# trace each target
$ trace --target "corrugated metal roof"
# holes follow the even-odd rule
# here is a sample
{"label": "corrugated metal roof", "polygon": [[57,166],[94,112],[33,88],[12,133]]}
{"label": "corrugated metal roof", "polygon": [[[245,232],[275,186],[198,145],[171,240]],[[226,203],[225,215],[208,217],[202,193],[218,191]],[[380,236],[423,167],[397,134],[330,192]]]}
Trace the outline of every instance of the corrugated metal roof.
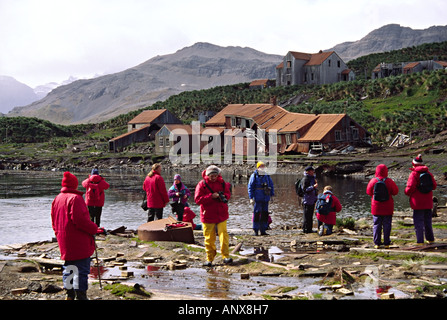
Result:
{"label": "corrugated metal roof", "polygon": [[305,64],[305,66],[320,65],[331,55],[335,52],[333,51],[329,51],[331,52],[322,52],[315,54],[311,54],[311,57],[309,61]]}
{"label": "corrugated metal roof", "polygon": [[404,67],[404,69],[411,69],[415,67],[419,64],[421,63],[418,62],[413,62],[406,64]]}
{"label": "corrugated metal roof", "polygon": [[255,80],[251,82],[249,86],[256,86],[267,85],[268,81],[268,79],[258,79],[260,80]]}
{"label": "corrugated metal roof", "polygon": [[165,109],[160,109],[158,110],[146,110],[142,112],[134,118],[127,123],[131,124],[149,124],[152,122],[167,110]]}
{"label": "corrugated metal roof", "polygon": [[320,141],[331,131],[334,126],[346,116],[346,114],[321,114],[317,116],[318,118],[312,126],[297,142],[303,142]]}
{"label": "corrugated metal roof", "polygon": [[[233,115],[252,119],[257,123],[258,127],[267,131],[272,130],[276,130],[281,133],[297,132],[305,126],[312,124],[309,129],[297,142],[321,141],[333,128],[337,124],[347,115],[345,114],[323,114],[317,115],[311,114],[295,113],[289,112],[281,107],[267,104],[249,105],[233,104],[226,107],[206,123],[206,125],[225,125],[225,115]],[[240,131],[233,131],[233,135]]]}
{"label": "corrugated metal roof", "polygon": [[118,140],[124,137],[135,133],[142,130],[147,129],[145,128],[150,127],[150,124],[148,124],[141,127],[142,128],[136,129],[131,131],[118,136],[111,139],[108,141],[113,141]]}

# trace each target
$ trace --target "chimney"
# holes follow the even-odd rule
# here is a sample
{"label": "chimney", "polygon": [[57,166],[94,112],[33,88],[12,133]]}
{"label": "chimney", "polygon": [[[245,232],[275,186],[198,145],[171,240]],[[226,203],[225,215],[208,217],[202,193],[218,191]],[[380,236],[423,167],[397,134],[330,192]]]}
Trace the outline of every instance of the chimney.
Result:
{"label": "chimney", "polygon": [[278,105],[277,104],[277,98],[278,97],[274,96],[270,98],[270,104],[274,106]]}

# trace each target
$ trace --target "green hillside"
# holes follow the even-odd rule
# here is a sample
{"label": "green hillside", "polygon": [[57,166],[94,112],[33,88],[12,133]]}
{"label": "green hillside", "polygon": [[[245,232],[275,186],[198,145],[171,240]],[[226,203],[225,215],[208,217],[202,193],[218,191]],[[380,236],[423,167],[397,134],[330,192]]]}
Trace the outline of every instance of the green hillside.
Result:
{"label": "green hillside", "polygon": [[[105,141],[127,130],[127,122],[145,109],[168,109],[186,123],[196,120],[199,112],[206,110],[220,111],[226,104],[239,103],[269,103],[272,96],[276,97],[278,102],[283,103],[292,98],[300,98],[301,103],[297,105],[288,105],[284,108],[294,112],[311,113],[346,113],[372,133],[373,143],[381,143],[398,132],[423,138],[447,129],[447,70],[440,70],[432,72],[425,72],[373,80],[359,80],[319,86],[295,86],[279,87],[260,90],[250,90],[248,83],[217,87],[205,90],[184,92],[140,110],[134,111],[95,125],[62,126],[33,118],[0,118],[0,127],[4,129],[0,133],[0,143],[20,143],[53,141],[64,137],[68,139]],[[404,49],[381,54],[375,54],[360,58],[350,62],[352,68],[362,69],[362,64],[366,66],[375,66],[377,61],[395,62],[399,60],[414,61],[432,59],[435,53],[440,60],[447,60],[447,42],[443,42]]]}

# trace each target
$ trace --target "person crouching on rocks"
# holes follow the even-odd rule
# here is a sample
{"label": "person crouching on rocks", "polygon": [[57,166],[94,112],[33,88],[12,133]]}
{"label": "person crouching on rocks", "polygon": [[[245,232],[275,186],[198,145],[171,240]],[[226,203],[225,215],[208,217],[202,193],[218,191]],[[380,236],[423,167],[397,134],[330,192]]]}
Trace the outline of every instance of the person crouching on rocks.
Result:
{"label": "person crouching on rocks", "polygon": [[180,174],[176,174],[174,177],[174,182],[168,191],[168,195],[170,199],[172,199],[171,205],[172,209],[172,212],[177,214],[177,221],[183,221],[184,208],[189,206],[187,202],[191,194],[188,188],[182,183]]}
{"label": "person crouching on rocks", "polygon": [[200,218],[202,223],[205,240],[206,261],[203,266],[211,267],[216,254],[216,227],[219,238],[222,258],[225,264],[233,263],[229,255],[229,236],[227,230],[227,221],[229,217],[228,207],[227,203],[231,196],[230,188],[229,184],[224,181],[221,175],[221,171],[216,165],[212,165],[202,172],[203,179],[197,184],[194,197],[196,204],[200,205]]}
{"label": "person crouching on rocks", "polygon": [[318,194],[316,205],[316,215],[318,222],[318,233],[320,236],[332,234],[333,227],[336,223],[336,214],[342,210],[342,206],[338,198],[333,194],[331,186],[325,186],[322,194]]}
{"label": "person crouching on rocks", "polygon": [[390,242],[390,237],[392,225],[392,216],[394,212],[394,203],[393,196],[397,195],[399,190],[396,184],[392,179],[388,177],[388,168],[383,164],[379,164],[376,168],[375,177],[370,180],[367,186],[366,192],[371,198],[371,212],[373,216],[373,236],[374,246],[377,250],[382,245],[381,238],[382,230],[383,228],[384,239],[383,243],[385,248],[389,248]]}
{"label": "person crouching on rocks", "polygon": [[95,223],[90,220],[88,208],[82,196],[83,192],[77,190],[78,186],[78,181],[77,177],[69,172],[64,172],[62,182],[62,188],[59,195],[52,201],[51,211],[52,227],[55,233],[61,254],[61,259],[65,261],[63,268],[63,282],[67,295],[66,300],[87,300],[88,280],[88,276],[90,272],[90,258],[95,250],[95,242],[94,235],[98,233],[104,233],[104,229],[99,228]]}
{"label": "person crouching on rocks", "polygon": [[254,204],[253,223],[253,229],[256,236],[260,233],[262,235],[267,235],[266,231],[269,226],[268,220],[269,216],[268,206],[269,202],[274,195],[274,187],[273,182],[270,176],[265,173],[265,164],[261,161],[257,163],[257,168],[250,177],[248,184],[248,193],[250,201],[250,204]]}

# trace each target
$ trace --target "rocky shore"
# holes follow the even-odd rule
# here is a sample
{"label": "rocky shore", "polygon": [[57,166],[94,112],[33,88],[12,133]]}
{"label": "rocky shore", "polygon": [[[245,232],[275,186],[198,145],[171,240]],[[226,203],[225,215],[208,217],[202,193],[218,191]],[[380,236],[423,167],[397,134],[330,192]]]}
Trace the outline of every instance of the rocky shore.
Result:
{"label": "rocky shore", "polygon": [[[230,265],[224,265],[219,255],[211,269],[202,266],[205,256],[202,231],[194,231],[195,244],[162,241],[146,242],[138,240],[135,230],[128,230],[124,227],[117,230],[109,230],[109,235],[96,237],[99,258],[98,265],[102,270],[115,270],[115,274],[103,276],[99,284],[96,261],[93,256],[92,271],[88,295],[91,300],[120,300],[124,299],[145,300],[194,300],[209,299],[209,288],[203,294],[191,293],[193,285],[178,290],[175,283],[186,276],[181,270],[189,270],[188,277],[199,272],[226,274],[228,278],[221,285],[240,287],[247,286],[251,289],[240,290],[240,295],[231,299],[268,300],[282,300],[303,299],[307,300],[362,299],[445,299],[447,291],[447,207],[441,206],[433,220],[436,243],[431,245],[416,246],[412,219],[409,213],[395,213],[393,219],[392,244],[389,249],[374,249],[372,241],[372,219],[367,218],[356,221],[354,225],[338,225],[331,236],[320,236],[316,233],[305,234],[296,226],[285,225],[268,231],[268,236],[253,236],[251,230],[230,230],[230,248],[234,262]],[[0,247],[0,300],[63,300],[65,296],[61,279],[61,263],[57,242],[42,242]],[[170,274],[168,283],[162,290],[156,285],[165,272]],[[286,279],[283,285],[273,285],[275,279]],[[212,299],[229,299],[226,295]],[[199,278],[206,282],[203,274]]]}

